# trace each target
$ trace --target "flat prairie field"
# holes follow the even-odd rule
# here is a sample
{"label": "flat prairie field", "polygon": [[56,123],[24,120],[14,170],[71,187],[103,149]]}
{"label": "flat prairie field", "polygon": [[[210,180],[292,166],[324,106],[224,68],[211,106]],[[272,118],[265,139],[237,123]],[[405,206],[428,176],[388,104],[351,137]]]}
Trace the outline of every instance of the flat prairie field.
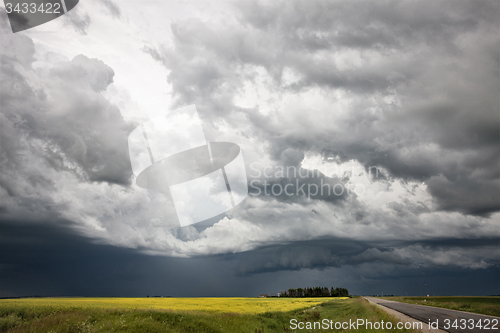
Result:
{"label": "flat prairie field", "polygon": [[359,296],[354,298],[341,298],[56,298],[4,299],[0,300],[0,332],[22,333],[27,332],[45,333],[64,332],[70,333],[85,332],[114,332],[118,333],[165,332],[179,333],[192,332],[228,333],[243,332],[287,332],[297,330],[312,332],[339,332],[334,326],[320,327],[325,320],[327,326],[330,321],[343,322],[346,326],[350,320],[364,319],[373,322],[393,323],[392,329],[381,330],[363,327],[343,330],[359,333],[378,333],[382,332],[413,333],[418,332],[411,329],[396,329],[396,319]]}
{"label": "flat prairie field", "polygon": [[54,310],[59,311],[83,309],[112,309],[135,310],[160,310],[183,311],[197,311],[213,313],[227,313],[256,314],[268,312],[275,312],[279,311],[284,312],[313,307],[324,302],[347,299],[347,297],[295,298],[172,298],[168,297],[162,298],[151,297],[147,298],[40,298],[8,299],[0,300],[0,313],[8,308],[13,310],[26,308],[35,309]]}

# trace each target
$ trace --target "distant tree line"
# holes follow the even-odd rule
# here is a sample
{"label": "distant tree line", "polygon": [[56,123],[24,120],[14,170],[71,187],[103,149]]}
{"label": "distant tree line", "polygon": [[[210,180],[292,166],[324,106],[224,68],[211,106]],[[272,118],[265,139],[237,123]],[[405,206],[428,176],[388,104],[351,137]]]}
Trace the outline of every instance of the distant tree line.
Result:
{"label": "distant tree line", "polygon": [[335,288],[331,287],[329,290],[327,287],[316,287],[312,288],[310,287],[308,288],[292,288],[287,291],[281,291],[279,295],[281,297],[348,297],[350,292],[345,288]]}

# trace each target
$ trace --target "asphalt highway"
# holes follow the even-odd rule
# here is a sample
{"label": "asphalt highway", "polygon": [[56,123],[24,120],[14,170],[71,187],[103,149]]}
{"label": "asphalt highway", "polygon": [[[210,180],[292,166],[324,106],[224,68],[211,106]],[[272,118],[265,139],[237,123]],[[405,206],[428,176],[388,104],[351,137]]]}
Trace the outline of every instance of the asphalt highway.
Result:
{"label": "asphalt highway", "polygon": [[481,332],[500,333],[500,317],[482,315],[459,311],[440,308],[410,304],[370,297],[364,297],[373,302],[404,314],[408,316],[423,322],[426,329],[429,323],[437,323],[437,327],[431,328],[438,328],[445,331],[452,332],[464,332],[468,333]]}

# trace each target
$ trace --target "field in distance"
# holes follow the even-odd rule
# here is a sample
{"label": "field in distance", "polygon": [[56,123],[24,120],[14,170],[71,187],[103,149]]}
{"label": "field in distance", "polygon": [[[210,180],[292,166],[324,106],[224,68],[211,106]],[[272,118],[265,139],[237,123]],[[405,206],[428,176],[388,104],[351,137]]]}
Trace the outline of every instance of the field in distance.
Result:
{"label": "field in distance", "polygon": [[[8,299],[0,300],[0,332],[252,332],[282,332],[291,331],[291,320],[305,325],[325,319],[343,322],[360,318],[374,322],[384,320],[396,323],[395,319],[362,298],[187,298],[43,298],[39,299]],[[338,330],[312,329],[307,332],[325,332]],[[361,328],[355,332],[382,332],[379,330],[368,330]],[[405,333],[413,330],[382,330],[382,331]]]}
{"label": "field in distance", "polygon": [[500,296],[432,296],[430,297],[383,297],[384,299],[413,304],[424,305],[469,312],[500,317]]}
{"label": "field in distance", "polygon": [[169,298],[153,298],[38,298],[10,299],[0,300],[0,312],[7,308],[14,310],[30,308],[46,311],[60,311],[78,309],[110,309],[133,310],[160,310],[183,311],[200,311],[212,313],[228,313],[255,314],[280,311],[284,312],[312,307],[330,300],[344,300],[348,297],[336,298]]}

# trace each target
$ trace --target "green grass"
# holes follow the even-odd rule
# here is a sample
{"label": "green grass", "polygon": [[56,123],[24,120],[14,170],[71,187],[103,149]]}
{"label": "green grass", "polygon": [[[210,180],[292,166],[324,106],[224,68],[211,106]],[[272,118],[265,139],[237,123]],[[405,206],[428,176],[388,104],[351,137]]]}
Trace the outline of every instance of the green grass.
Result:
{"label": "green grass", "polygon": [[414,330],[400,329],[396,329],[397,320],[392,316],[375,305],[368,303],[368,301],[363,298],[358,297],[342,302],[335,302],[325,303],[314,308],[301,312],[308,315],[304,316],[300,313],[297,313],[295,317],[305,322],[305,320],[312,321],[322,320],[324,318],[339,322],[349,322],[349,320],[355,321],[358,319],[363,319],[372,323],[384,321],[385,323],[390,322],[392,323],[393,329],[365,329],[363,326],[357,329],[337,330],[324,330],[320,329],[314,330],[302,330],[309,332],[340,332],[338,331],[347,332],[396,332],[407,333],[418,332]]}
{"label": "green grass", "polygon": [[406,303],[431,306],[475,313],[500,317],[500,297],[496,296],[472,296],[468,297],[464,296],[433,296],[431,297],[384,297],[384,299],[392,300]]}
{"label": "green grass", "polygon": [[[0,300],[0,332],[148,332],[283,332],[290,331],[290,319],[296,319],[302,322],[320,321],[325,318],[335,321],[344,321],[355,320],[359,318],[372,321],[391,321],[395,324],[395,319],[361,298],[354,298],[345,300],[331,301],[317,305],[309,309],[303,309],[286,312],[269,312],[258,314],[220,313],[212,313],[200,311],[186,311],[131,309],[105,309],[101,307],[89,308],[61,308],[38,306],[31,306],[26,303],[22,306],[14,306]],[[396,330],[371,330],[357,329],[362,332],[391,332]],[[302,330],[310,332],[327,332],[330,330]],[[398,332],[411,332],[413,331],[397,330]]]}

